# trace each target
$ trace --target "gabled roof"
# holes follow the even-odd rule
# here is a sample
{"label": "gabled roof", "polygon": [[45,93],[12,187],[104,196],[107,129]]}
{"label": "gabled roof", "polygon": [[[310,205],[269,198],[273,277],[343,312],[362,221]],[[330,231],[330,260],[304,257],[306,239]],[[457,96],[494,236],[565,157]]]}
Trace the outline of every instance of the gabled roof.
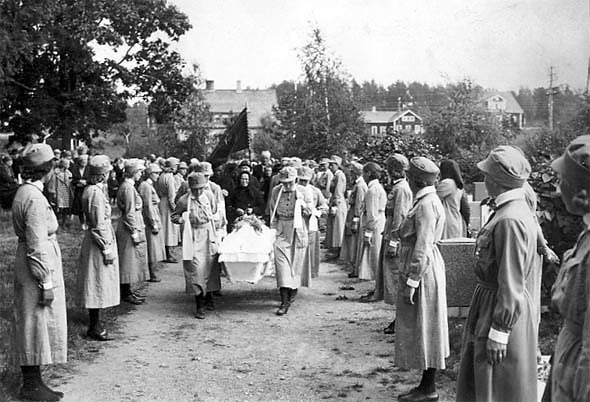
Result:
{"label": "gabled roof", "polygon": [[372,124],[384,124],[391,123],[397,120],[401,117],[407,114],[411,114],[421,120],[423,119],[410,109],[399,111],[376,111],[372,110],[366,111],[360,111],[365,123]]}
{"label": "gabled roof", "polygon": [[491,98],[499,96],[504,100],[506,105],[505,112],[508,113],[515,113],[522,114],[525,112],[520,105],[511,92],[489,91],[484,93],[482,100],[487,103]]}
{"label": "gabled roof", "polygon": [[221,89],[222,90],[205,90],[203,93],[206,101],[210,106],[210,111],[212,114],[219,113],[227,113],[232,112],[238,115],[247,105],[248,111],[248,126],[253,127],[260,126],[260,118],[264,115],[272,112],[272,108],[277,105],[277,98],[275,89],[255,90],[241,90],[241,91]]}

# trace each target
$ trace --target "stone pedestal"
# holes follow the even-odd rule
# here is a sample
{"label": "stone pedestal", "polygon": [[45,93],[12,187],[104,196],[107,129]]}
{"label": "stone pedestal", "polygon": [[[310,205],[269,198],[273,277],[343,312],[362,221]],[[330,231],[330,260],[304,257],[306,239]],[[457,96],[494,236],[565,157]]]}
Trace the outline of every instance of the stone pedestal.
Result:
{"label": "stone pedestal", "polygon": [[465,316],[472,298],[476,283],[476,278],[473,271],[475,262],[475,239],[468,238],[444,239],[438,243],[440,251],[445,262],[446,276],[447,305],[449,309],[449,316]]}
{"label": "stone pedestal", "polygon": [[484,182],[474,182],[474,192],[473,201],[481,201],[486,198],[488,197],[487,189],[486,188]]}

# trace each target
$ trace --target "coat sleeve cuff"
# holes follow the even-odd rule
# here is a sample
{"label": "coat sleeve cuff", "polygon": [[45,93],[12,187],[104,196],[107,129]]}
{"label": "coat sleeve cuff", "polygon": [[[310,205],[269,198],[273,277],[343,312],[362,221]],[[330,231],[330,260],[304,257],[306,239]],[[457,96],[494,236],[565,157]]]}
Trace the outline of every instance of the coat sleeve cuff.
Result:
{"label": "coat sleeve cuff", "polygon": [[418,288],[420,282],[418,281],[413,280],[410,278],[408,278],[406,282],[406,285],[411,287],[414,288]]}
{"label": "coat sleeve cuff", "polygon": [[53,284],[51,280],[48,280],[48,281],[41,283],[40,287],[44,290],[50,290],[54,288]]}
{"label": "coat sleeve cuff", "polygon": [[102,250],[103,255],[105,256],[110,254],[114,254],[112,245],[107,246],[104,250]]}
{"label": "coat sleeve cuff", "polygon": [[488,338],[493,341],[506,345],[508,342],[509,337],[510,333],[497,330],[492,327],[491,327],[488,334]]}
{"label": "coat sleeve cuff", "polygon": [[139,234],[138,232],[134,232],[131,236],[134,241],[138,241],[139,239]]}

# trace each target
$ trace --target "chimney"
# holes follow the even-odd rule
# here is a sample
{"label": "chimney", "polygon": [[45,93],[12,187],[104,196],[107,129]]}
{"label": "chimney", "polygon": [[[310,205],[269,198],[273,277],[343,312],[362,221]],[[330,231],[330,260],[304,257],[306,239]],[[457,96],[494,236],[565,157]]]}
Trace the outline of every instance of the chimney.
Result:
{"label": "chimney", "polygon": [[237,93],[241,93],[242,91],[241,80],[237,80],[236,83],[236,91]]}
{"label": "chimney", "polygon": [[372,108],[372,112],[376,112],[376,106],[373,106]]}
{"label": "chimney", "polygon": [[398,112],[401,112],[402,110],[402,102],[401,97],[398,97]]}
{"label": "chimney", "polygon": [[214,91],[214,80],[207,80],[205,81],[206,85],[206,90]]}

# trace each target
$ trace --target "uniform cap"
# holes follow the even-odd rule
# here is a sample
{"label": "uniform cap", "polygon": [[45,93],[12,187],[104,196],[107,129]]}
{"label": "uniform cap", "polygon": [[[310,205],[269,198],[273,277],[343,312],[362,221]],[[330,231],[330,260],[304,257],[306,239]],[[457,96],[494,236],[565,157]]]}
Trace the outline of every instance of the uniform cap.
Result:
{"label": "uniform cap", "polygon": [[163,165],[167,168],[176,168],[179,164],[180,160],[174,157],[170,157],[165,160],[165,165]]}
{"label": "uniform cap", "polygon": [[403,155],[398,153],[394,153],[387,158],[386,162],[386,166],[391,169],[397,171],[405,171],[409,169],[409,162],[407,158]]}
{"label": "uniform cap", "polygon": [[560,174],[576,189],[580,190],[585,189],[590,192],[590,135],[586,135],[575,138],[567,147],[563,155],[555,160],[551,165],[554,170]]}
{"label": "uniform cap", "polygon": [[49,145],[42,143],[35,143],[29,145],[23,150],[22,155],[22,161],[24,166],[30,167],[34,167],[39,166],[54,159],[54,153],[52,149]]}
{"label": "uniform cap", "polygon": [[299,179],[302,180],[311,180],[313,176],[313,171],[310,167],[304,166],[297,169],[297,174]]}
{"label": "uniform cap", "polygon": [[112,165],[110,159],[107,155],[95,155],[89,159],[88,167],[90,175],[100,175],[108,172],[112,169]]}
{"label": "uniform cap", "polygon": [[178,166],[178,169],[188,169],[188,166],[186,162],[182,161],[181,161]]}
{"label": "uniform cap", "polygon": [[294,181],[297,177],[297,169],[293,167],[289,166],[290,167],[285,167],[280,170],[279,175],[279,180],[281,183]]}
{"label": "uniform cap", "polygon": [[336,155],[332,155],[329,161],[330,164],[337,164],[340,168],[342,164],[342,158]]}
{"label": "uniform cap", "polygon": [[155,173],[161,173],[162,171],[162,169],[158,163],[152,163],[150,164],[149,164],[146,170],[148,174]]}
{"label": "uniform cap", "polygon": [[439,169],[434,162],[429,159],[425,157],[413,157],[409,162],[408,174],[412,177],[416,179],[424,182],[428,185],[432,185],[435,183],[439,173]]}
{"label": "uniform cap", "polygon": [[193,172],[195,173],[191,173],[188,177],[188,182],[189,188],[193,189],[196,188],[202,188],[206,186],[208,181],[204,174],[200,172]]}
{"label": "uniform cap", "polygon": [[477,167],[482,171],[488,175],[499,184],[507,188],[520,188],[528,178],[531,172],[531,167],[521,150],[511,146],[504,145],[499,146],[492,150],[486,159],[478,163]]}
{"label": "uniform cap", "polygon": [[322,158],[319,163],[319,165],[325,165],[323,164],[328,165],[330,163],[330,159],[328,158]]}
{"label": "uniform cap", "polygon": [[124,171],[129,174],[134,176],[137,172],[145,170],[145,166],[143,160],[135,158],[130,158],[132,159],[125,160]]}

